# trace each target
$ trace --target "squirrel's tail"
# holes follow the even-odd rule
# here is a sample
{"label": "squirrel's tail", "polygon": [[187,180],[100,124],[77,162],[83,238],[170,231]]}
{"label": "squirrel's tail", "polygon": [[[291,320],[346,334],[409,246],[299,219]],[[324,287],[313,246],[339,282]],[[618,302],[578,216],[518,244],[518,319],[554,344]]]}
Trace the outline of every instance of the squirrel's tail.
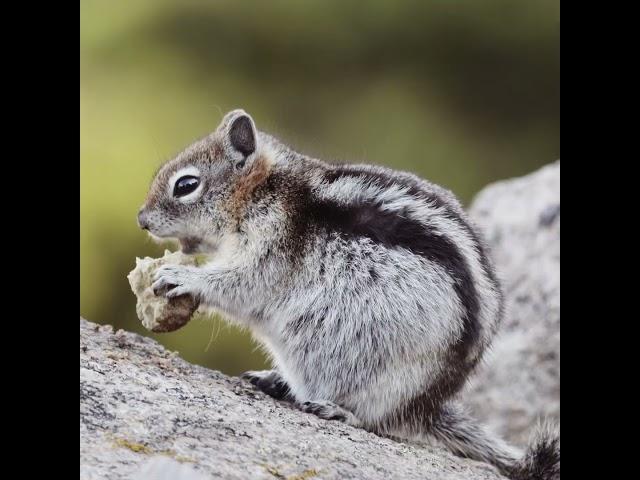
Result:
{"label": "squirrel's tail", "polygon": [[457,404],[451,403],[445,406],[436,420],[431,424],[430,433],[457,455],[489,463],[497,467],[502,474],[513,480],[560,480],[560,441],[558,429],[550,424],[542,424],[538,426],[525,453],[523,454],[490,433]]}

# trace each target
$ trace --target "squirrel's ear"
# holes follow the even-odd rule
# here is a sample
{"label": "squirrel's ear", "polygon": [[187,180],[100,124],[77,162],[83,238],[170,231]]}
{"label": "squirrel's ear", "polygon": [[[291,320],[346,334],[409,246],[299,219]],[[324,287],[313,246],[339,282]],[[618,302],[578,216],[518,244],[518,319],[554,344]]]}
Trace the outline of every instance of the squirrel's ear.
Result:
{"label": "squirrel's ear", "polygon": [[241,163],[245,159],[250,155],[256,151],[256,142],[257,138],[255,126],[252,118],[243,110],[235,110],[228,113],[223,120],[221,127],[223,129],[225,137],[225,142],[235,155]]}
{"label": "squirrel's ear", "polygon": [[252,119],[247,115],[242,115],[234,119],[229,128],[229,136],[232,147],[244,155],[247,156],[254,152],[256,147],[256,137],[254,125]]}

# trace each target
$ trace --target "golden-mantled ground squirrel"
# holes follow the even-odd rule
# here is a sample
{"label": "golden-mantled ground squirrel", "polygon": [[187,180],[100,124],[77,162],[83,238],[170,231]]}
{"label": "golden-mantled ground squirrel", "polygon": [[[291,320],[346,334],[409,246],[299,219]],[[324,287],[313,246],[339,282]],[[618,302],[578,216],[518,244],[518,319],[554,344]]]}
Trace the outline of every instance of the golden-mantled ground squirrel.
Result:
{"label": "golden-mantled ground squirrel", "polygon": [[155,237],[179,239],[184,253],[215,253],[205,266],[166,265],[157,271],[154,288],[168,297],[189,294],[230,320],[248,328],[270,355],[275,370],[245,373],[250,382],[274,397],[289,400],[303,410],[327,419],[340,420],[380,434],[409,439],[436,439],[459,455],[491,463],[512,479],[559,479],[559,434],[553,428],[540,428],[525,454],[501,442],[470,417],[454,399],[490,344],[504,312],[501,291],[483,240],[452,193],[411,174],[369,165],[334,165],[297,153],[271,136],[257,130],[251,117],[240,109],[227,113],[217,130],[160,167],[138,217],[139,225]]}

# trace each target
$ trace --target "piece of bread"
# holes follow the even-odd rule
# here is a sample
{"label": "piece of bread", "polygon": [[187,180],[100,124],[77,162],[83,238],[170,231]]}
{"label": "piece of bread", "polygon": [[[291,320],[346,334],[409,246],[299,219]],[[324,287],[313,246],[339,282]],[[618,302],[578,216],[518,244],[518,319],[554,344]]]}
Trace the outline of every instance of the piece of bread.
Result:
{"label": "piece of bread", "polygon": [[154,272],[161,266],[167,264],[196,265],[196,257],[186,255],[179,251],[173,252],[166,250],[163,257],[155,259],[150,257],[136,258],[136,266],[127,277],[133,291],[137,298],[136,312],[143,325],[148,329],[154,332],[169,332],[174,331],[187,324],[198,307],[196,300],[191,295],[183,295],[170,299],[161,295],[156,296],[151,288],[153,281]]}

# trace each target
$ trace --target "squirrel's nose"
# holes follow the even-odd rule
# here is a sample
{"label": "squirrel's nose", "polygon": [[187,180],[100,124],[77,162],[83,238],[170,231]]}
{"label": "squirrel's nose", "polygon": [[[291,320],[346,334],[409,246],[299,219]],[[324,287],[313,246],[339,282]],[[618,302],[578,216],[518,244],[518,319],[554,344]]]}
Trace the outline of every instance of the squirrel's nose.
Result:
{"label": "squirrel's nose", "polygon": [[140,228],[145,230],[149,230],[148,216],[146,211],[143,209],[141,209],[138,214],[137,219],[138,224]]}

